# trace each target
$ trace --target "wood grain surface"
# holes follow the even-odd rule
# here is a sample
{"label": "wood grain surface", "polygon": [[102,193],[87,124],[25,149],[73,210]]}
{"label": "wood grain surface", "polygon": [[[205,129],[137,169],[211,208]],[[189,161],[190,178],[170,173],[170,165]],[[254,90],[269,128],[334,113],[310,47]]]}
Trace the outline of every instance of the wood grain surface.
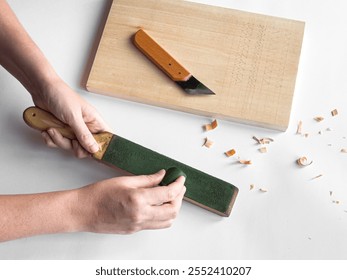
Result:
{"label": "wood grain surface", "polygon": [[[265,127],[284,131],[288,127],[304,30],[303,22],[228,9],[176,0],[115,0],[112,5],[86,86],[89,91],[162,107]],[[215,96],[189,96],[173,82],[133,45],[133,36],[140,28],[144,29],[149,35],[198,79],[217,94]]]}

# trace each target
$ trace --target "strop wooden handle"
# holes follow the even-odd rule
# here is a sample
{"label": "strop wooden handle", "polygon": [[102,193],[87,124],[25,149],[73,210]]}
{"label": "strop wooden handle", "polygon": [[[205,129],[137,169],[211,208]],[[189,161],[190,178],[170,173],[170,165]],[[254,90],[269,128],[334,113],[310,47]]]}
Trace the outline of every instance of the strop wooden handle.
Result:
{"label": "strop wooden handle", "polygon": [[[48,112],[37,107],[30,107],[25,110],[23,114],[23,118],[27,125],[37,130],[41,131],[45,131],[51,128],[57,129],[62,135],[67,138],[72,140],[77,139],[71,127],[57,119],[55,116]],[[100,132],[102,133],[92,134],[99,146],[99,151],[93,154],[93,157],[99,160],[102,158],[107,148],[110,141],[113,136],[113,134],[109,132]]]}
{"label": "strop wooden handle", "polygon": [[187,70],[157,43],[143,30],[141,29],[135,33],[134,38],[134,43],[138,49],[142,51],[146,56],[162,70],[174,81],[187,81],[191,76],[190,72]]}
{"label": "strop wooden handle", "polygon": [[30,107],[25,110],[23,114],[23,118],[27,124],[28,125],[33,128],[37,130],[44,131],[48,130],[50,128],[54,128],[58,130],[64,137],[71,139],[71,140],[76,139],[76,137],[72,129],[67,125],[59,120],[54,116],[50,113],[37,107]]}

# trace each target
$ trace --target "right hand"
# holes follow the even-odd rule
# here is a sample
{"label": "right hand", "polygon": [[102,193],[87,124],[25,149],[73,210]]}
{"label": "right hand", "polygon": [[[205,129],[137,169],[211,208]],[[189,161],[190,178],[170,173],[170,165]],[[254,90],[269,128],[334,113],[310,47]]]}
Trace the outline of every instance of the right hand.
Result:
{"label": "right hand", "polygon": [[80,209],[79,214],[83,216],[82,230],[91,232],[127,234],[146,229],[157,229],[170,227],[173,221],[177,216],[181,206],[183,197],[186,190],[184,185],[185,179],[182,175],[176,181],[167,186],[158,186],[166,172],[162,170],[152,175],[128,176],[118,177],[95,183],[80,189],[79,202],[83,209]]}

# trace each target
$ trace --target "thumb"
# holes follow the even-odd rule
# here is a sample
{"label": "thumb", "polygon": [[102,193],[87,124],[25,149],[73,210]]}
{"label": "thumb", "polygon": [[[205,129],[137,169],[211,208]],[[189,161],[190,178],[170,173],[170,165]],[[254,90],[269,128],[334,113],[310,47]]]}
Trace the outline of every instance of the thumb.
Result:
{"label": "thumb", "polygon": [[164,177],[165,173],[165,171],[163,168],[156,173],[148,175],[141,175],[131,177],[135,180],[136,180],[136,184],[134,181],[134,185],[138,186],[136,187],[150,188],[158,186]]}
{"label": "thumb", "polygon": [[70,125],[74,132],[77,138],[77,139],[84,149],[85,149],[90,153],[95,153],[99,150],[99,146],[92,134],[85,123],[82,118],[78,118],[73,121]]}

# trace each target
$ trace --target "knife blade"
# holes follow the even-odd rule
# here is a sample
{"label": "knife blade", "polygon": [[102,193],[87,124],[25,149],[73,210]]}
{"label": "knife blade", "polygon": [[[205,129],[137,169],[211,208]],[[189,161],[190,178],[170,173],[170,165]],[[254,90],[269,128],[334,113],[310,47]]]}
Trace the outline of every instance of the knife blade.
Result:
{"label": "knife blade", "polygon": [[[222,216],[227,217],[230,215],[232,208],[238,192],[238,188],[231,184],[173,159],[128,140],[120,136],[107,132],[98,133],[93,135],[100,147],[99,151],[93,154],[93,158],[109,166],[119,168],[135,175],[154,173],[161,169],[168,170],[174,166],[180,172],[174,171],[181,175],[185,175],[186,179],[185,183],[186,189],[184,200],[188,201],[203,208]],[[37,107],[29,107],[24,111],[23,116],[25,122],[32,128],[42,131],[52,128],[58,129],[63,136],[72,139],[76,139],[74,134],[71,128],[62,122],[55,118],[52,114]]]}
{"label": "knife blade", "polygon": [[137,48],[144,54],[156,65],[164,72],[175,82],[187,93],[193,95],[215,95],[215,93],[197,79],[176,60],[165,50],[156,42],[142,29],[140,29],[135,33],[134,38],[134,43]]}

